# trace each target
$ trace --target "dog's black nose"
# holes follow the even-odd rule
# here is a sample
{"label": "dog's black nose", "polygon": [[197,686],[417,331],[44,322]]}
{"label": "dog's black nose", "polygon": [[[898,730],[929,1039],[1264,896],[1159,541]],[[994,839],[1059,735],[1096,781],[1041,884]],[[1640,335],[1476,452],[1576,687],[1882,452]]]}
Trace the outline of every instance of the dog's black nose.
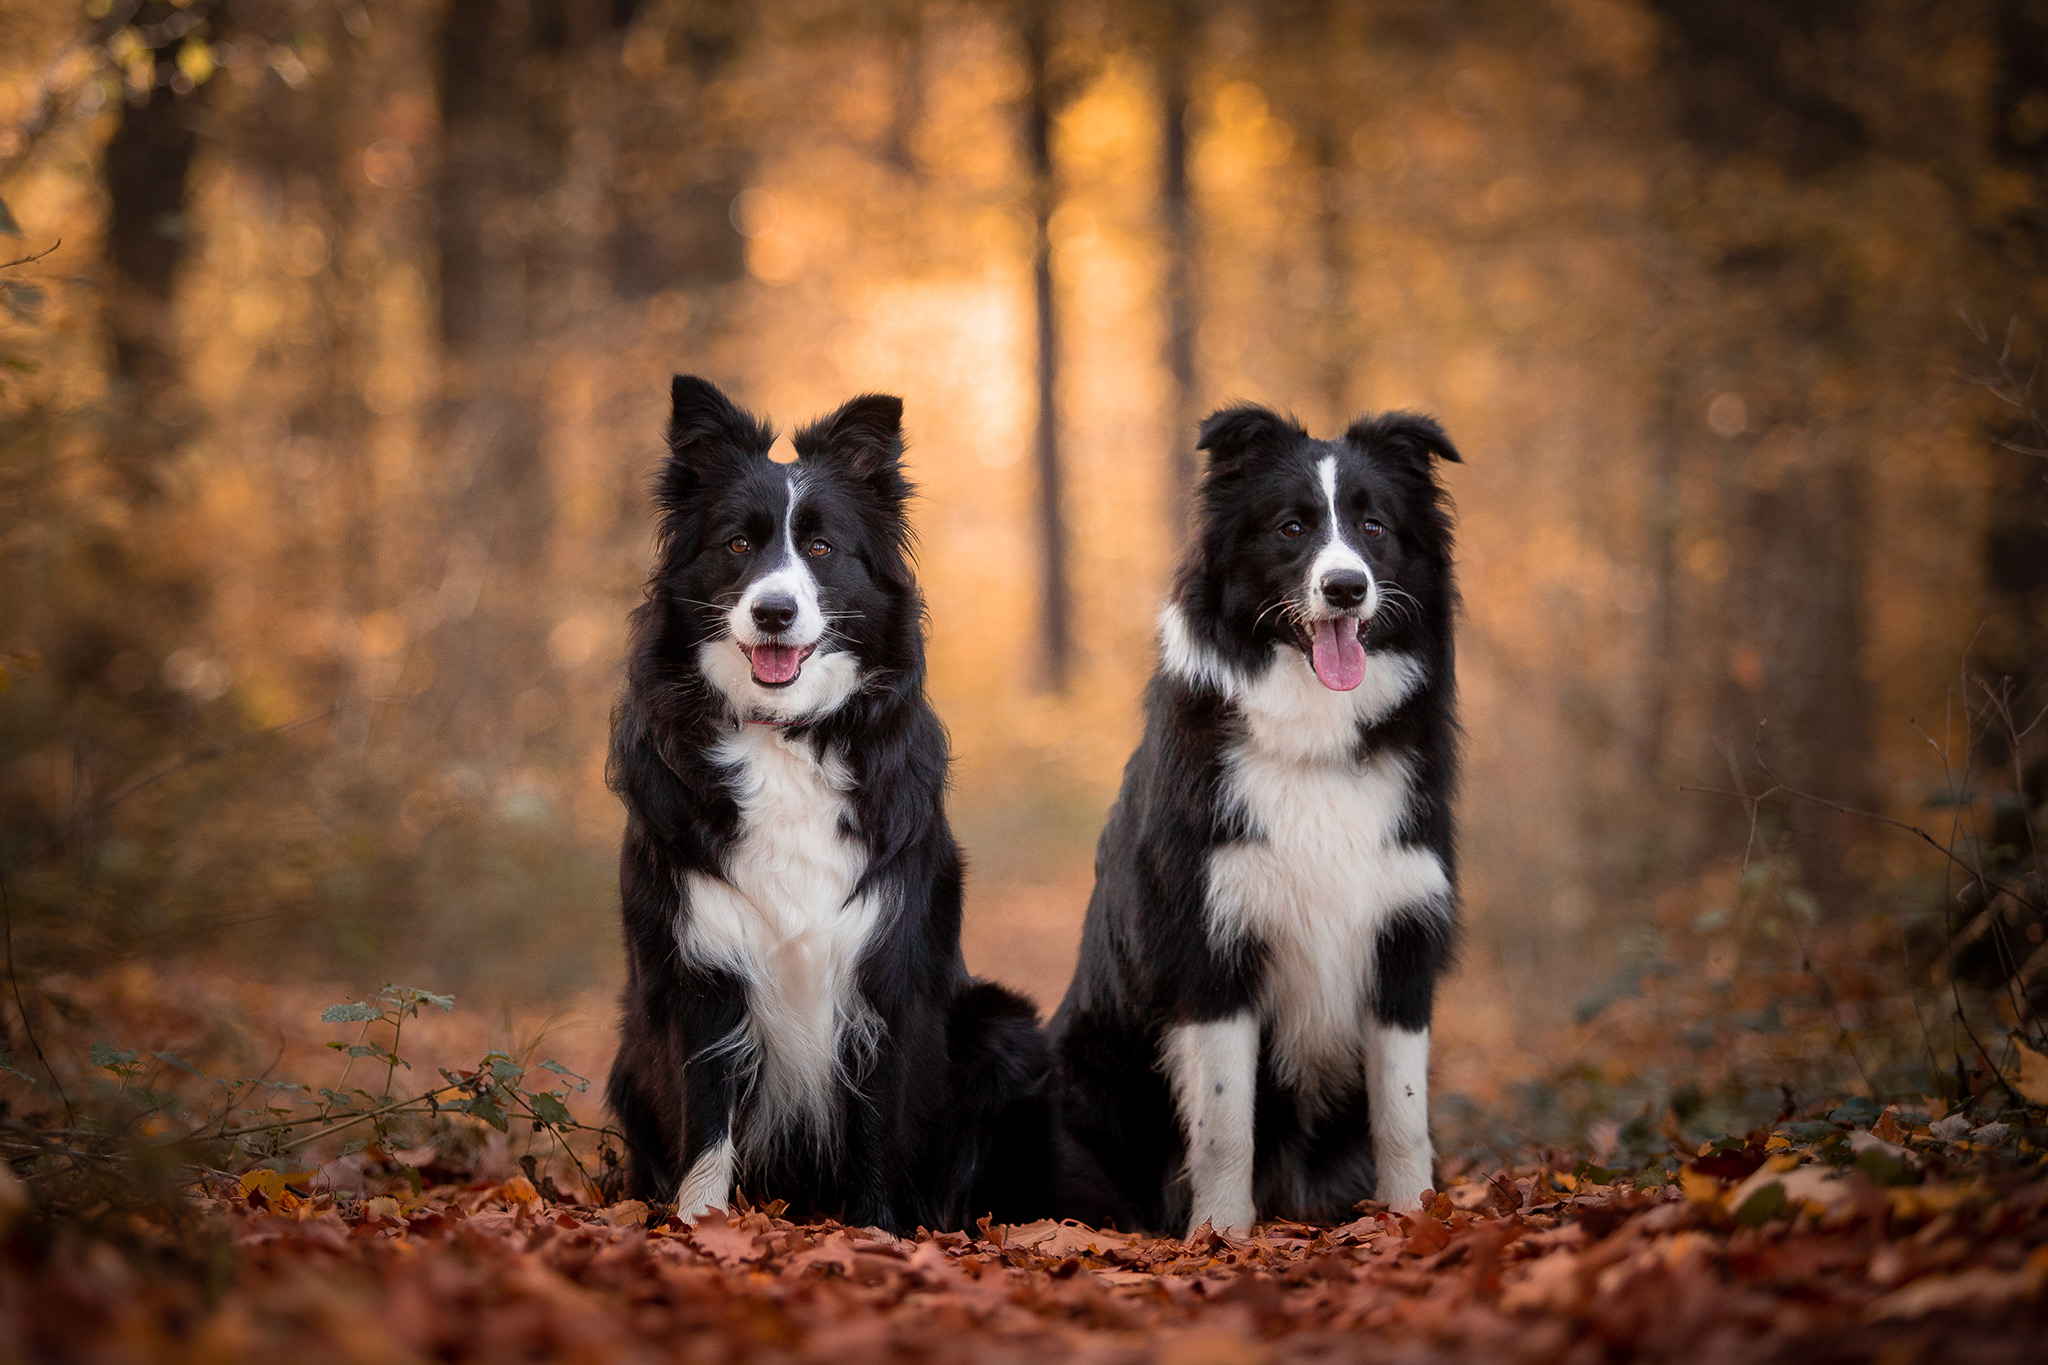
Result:
{"label": "dog's black nose", "polygon": [[1370,580],[1365,573],[1353,570],[1342,570],[1328,574],[1321,582],[1321,592],[1329,605],[1340,610],[1346,610],[1360,606],[1366,599],[1370,586]]}
{"label": "dog's black nose", "polygon": [[794,597],[782,594],[761,597],[751,608],[751,616],[757,628],[771,634],[779,633],[789,628],[798,615],[798,605]]}

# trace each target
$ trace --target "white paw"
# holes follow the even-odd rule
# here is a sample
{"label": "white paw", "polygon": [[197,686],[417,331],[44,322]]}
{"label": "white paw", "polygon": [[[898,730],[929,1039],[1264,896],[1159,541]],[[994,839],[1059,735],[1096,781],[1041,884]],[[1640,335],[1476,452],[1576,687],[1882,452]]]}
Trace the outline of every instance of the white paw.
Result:
{"label": "white paw", "polygon": [[1206,1222],[1217,1233],[1233,1237],[1246,1237],[1250,1235],[1256,1220],[1255,1209],[1248,1203],[1235,1206],[1221,1206],[1207,1210],[1198,1208],[1191,1214],[1187,1236],[1191,1239]]}
{"label": "white paw", "polygon": [[1379,1180],[1376,1197],[1391,1209],[1400,1212],[1413,1212],[1420,1208],[1422,1194],[1431,1187],[1426,1173],[1420,1177],[1409,1175]]}
{"label": "white paw", "polygon": [[722,1208],[729,1203],[735,1164],[734,1149],[729,1138],[702,1153],[676,1192],[677,1217],[686,1222],[693,1222],[713,1208]]}

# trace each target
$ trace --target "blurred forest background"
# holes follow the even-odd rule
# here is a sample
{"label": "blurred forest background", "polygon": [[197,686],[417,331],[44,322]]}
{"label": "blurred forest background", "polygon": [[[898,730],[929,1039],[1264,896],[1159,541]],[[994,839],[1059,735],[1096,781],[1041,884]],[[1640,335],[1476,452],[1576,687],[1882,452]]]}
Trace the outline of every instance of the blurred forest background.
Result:
{"label": "blurred forest background", "polygon": [[[0,352],[0,857],[22,977],[201,961],[237,972],[365,984],[395,976],[492,1002],[598,1001],[621,975],[611,871],[622,813],[601,778],[625,623],[650,556],[649,483],[673,371],[706,373],[787,429],[862,389],[906,396],[936,702],[958,750],[955,820],[971,855],[970,963],[1055,1001],[1071,965],[1095,835],[1133,741],[1202,412],[1240,397],[1291,408],[1320,433],[1369,408],[1438,414],[1468,457],[1448,473],[1462,525],[1466,975],[1444,1029],[1513,1038],[1691,960],[1729,965],[1726,925],[1790,952],[1806,926],[1859,925],[1927,990],[1930,935],[1960,914],[1933,848],[1810,802],[1732,800],[1776,783],[1912,822],[1984,820],[1981,850],[2017,869],[2031,856],[1994,827],[2015,802],[2048,660],[2048,489],[2030,386],[2048,285],[2048,4],[2042,1],[1274,0],[774,0],[0,0],[1,257]],[[2008,969],[2041,938],[2011,903]]]}

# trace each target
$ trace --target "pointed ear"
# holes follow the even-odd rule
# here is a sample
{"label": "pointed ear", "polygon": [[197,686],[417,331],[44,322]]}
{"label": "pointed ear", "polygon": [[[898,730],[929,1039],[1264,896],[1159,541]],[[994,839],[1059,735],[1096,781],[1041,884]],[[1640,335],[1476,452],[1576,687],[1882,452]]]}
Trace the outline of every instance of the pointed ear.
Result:
{"label": "pointed ear", "polygon": [[1214,412],[1201,423],[1197,447],[1210,453],[1210,472],[1234,467],[1250,455],[1305,439],[1307,433],[1297,422],[1259,405],[1240,405]]}
{"label": "pointed ear", "polygon": [[766,453],[775,438],[772,427],[736,405],[712,383],[696,376],[676,375],[671,383],[672,411],[666,439],[670,453],[656,481],[656,502],[665,511],[675,512],[701,487],[706,473],[715,463]]}
{"label": "pointed ear", "polygon": [[898,396],[866,393],[849,400],[836,411],[797,432],[793,440],[801,460],[840,469],[861,482],[880,483],[893,493],[900,478],[900,462],[903,451],[902,421],[903,401]]}
{"label": "pointed ear", "polygon": [[711,445],[726,444],[746,450],[765,450],[773,441],[772,428],[735,404],[712,383],[696,376],[676,375],[671,383],[672,411],[667,439],[672,453],[679,457]]}
{"label": "pointed ear", "polygon": [[1345,440],[1362,452],[1406,462],[1427,472],[1431,467],[1431,458],[1451,462],[1462,462],[1461,457],[1439,423],[1432,417],[1412,412],[1395,411],[1373,416],[1362,416],[1346,431]]}

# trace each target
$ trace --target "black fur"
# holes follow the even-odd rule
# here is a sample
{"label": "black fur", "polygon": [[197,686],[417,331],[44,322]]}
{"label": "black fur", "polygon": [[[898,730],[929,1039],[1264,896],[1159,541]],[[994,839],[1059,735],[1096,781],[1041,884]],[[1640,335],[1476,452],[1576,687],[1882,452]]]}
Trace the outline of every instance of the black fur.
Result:
{"label": "black fur", "polygon": [[[737,1188],[756,1200],[785,1199],[794,1211],[896,1230],[965,1227],[975,1215],[1044,1204],[1043,1180],[1014,1189],[998,1150],[1003,1142],[1047,1127],[1041,1089],[1048,1062],[1030,1002],[968,976],[959,945],[963,866],[944,811],[949,742],[924,693],[923,606],[911,572],[899,399],[869,394],[795,435],[805,487],[793,534],[828,538],[835,551],[811,567],[834,629],[824,645],[854,654],[864,681],[838,709],[785,728],[817,753],[837,752],[852,772],[853,831],[866,855],[856,894],[879,894],[889,907],[856,967],[857,989],[881,1023],[880,1045],[847,1066],[837,1092],[837,1147],[772,1142],[741,1152]],[[627,1139],[629,1188],[636,1196],[667,1201],[701,1154],[740,1128],[750,1101],[749,1077],[726,1044],[748,1023],[748,984],[726,969],[694,961],[680,947],[680,927],[689,920],[685,873],[722,878],[741,827],[731,770],[715,760],[711,747],[746,721],[699,669],[698,646],[726,635],[724,614],[765,560],[728,551],[737,535],[779,544],[787,502],[786,469],[766,457],[774,433],[701,379],[676,377],[668,457],[656,483],[660,520],[655,566],[632,622],[627,684],[615,717],[608,779],[629,812],[619,876],[629,971],[620,1046],[607,1094]]]}
{"label": "black fur", "polygon": [[[1265,948],[1258,941],[1213,942],[1204,921],[1209,859],[1219,847],[1262,837],[1225,798],[1227,753],[1245,732],[1237,707],[1223,692],[1161,668],[1146,693],[1147,725],[1100,840],[1078,969],[1052,1025],[1057,1103],[1064,1136],[1060,1214],[1179,1233],[1188,1208],[1182,1133],[1160,1057],[1165,1030],[1257,1009],[1267,986]],[[1412,594],[1414,604],[1376,614],[1364,635],[1367,650],[1408,654],[1422,663],[1423,681],[1390,715],[1356,729],[1357,757],[1400,750],[1415,773],[1401,841],[1433,851],[1456,886],[1451,801],[1455,775],[1452,534],[1435,461],[1460,458],[1434,420],[1402,412],[1361,419],[1336,441],[1316,441],[1291,419],[1247,405],[1218,412],[1201,425],[1201,446],[1209,452],[1194,537],[1173,590],[1191,639],[1244,675],[1255,677],[1304,643],[1278,604],[1306,574],[1320,532],[1292,542],[1272,532],[1289,517],[1327,527],[1327,502],[1315,472],[1321,458],[1337,456],[1340,516],[1384,522],[1388,533],[1361,547],[1375,576]],[[1347,1219],[1355,1202],[1375,1194],[1364,1075],[1305,1110],[1274,1073],[1268,1036],[1257,1078],[1255,1188],[1259,1216],[1324,1221]],[[1428,1024],[1437,980],[1452,952],[1453,919],[1440,913],[1394,916],[1378,937],[1371,1008],[1381,1021],[1413,1029]]]}

